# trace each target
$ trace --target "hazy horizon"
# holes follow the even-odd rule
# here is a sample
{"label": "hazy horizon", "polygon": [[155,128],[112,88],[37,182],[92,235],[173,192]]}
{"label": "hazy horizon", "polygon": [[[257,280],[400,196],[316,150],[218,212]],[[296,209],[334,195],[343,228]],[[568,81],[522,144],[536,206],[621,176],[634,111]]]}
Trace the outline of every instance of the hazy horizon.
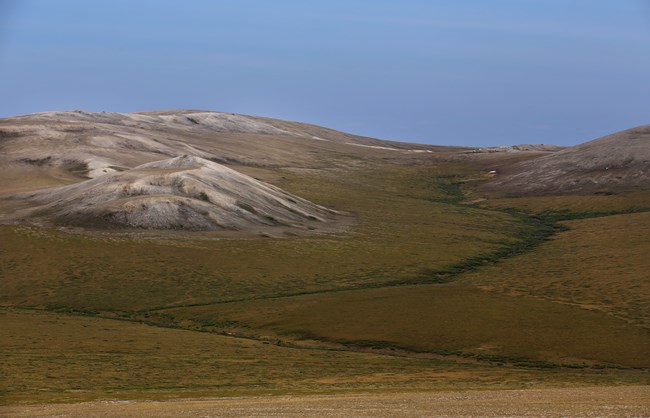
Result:
{"label": "hazy horizon", "polygon": [[55,110],[73,110],[125,112],[170,109],[199,109],[255,115],[311,123],[360,135],[392,140],[447,145],[487,146],[532,143],[570,145],[650,122],[647,99],[650,95],[650,9],[648,1],[511,1],[402,2],[376,1],[338,2],[187,1],[182,4],[170,1],[109,2],[0,0],[0,86],[4,99],[0,105],[0,117]]}

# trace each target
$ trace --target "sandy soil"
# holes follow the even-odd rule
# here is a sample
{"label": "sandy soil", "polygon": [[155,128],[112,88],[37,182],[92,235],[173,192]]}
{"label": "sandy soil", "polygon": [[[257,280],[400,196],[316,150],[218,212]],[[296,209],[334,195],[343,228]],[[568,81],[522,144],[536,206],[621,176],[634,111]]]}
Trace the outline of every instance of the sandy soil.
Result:
{"label": "sandy soil", "polygon": [[436,392],[428,393],[370,394],[223,398],[195,400],[180,400],[160,402],[146,401],[103,401],[74,404],[57,404],[30,406],[4,407],[0,409],[0,416],[21,417],[155,417],[327,417],[339,416],[353,417],[452,417],[465,416],[534,417],[593,417],[650,417],[650,386],[610,387],[497,391]]}

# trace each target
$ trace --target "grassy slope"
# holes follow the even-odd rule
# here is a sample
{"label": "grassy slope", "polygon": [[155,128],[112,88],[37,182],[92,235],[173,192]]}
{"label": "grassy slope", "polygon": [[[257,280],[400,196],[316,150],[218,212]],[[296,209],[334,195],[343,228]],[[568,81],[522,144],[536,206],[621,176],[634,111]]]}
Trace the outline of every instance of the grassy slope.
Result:
{"label": "grassy slope", "polygon": [[506,294],[532,296],[582,307],[586,309],[604,312],[650,330],[650,260],[648,256],[650,248],[650,212],[645,212],[563,222],[569,229],[535,251],[465,275],[462,280],[475,284],[484,289]]}
{"label": "grassy slope", "polygon": [[198,324],[204,328],[230,328],[235,332],[269,334],[291,339],[316,339],[378,347],[395,346],[411,350],[476,357],[498,361],[545,366],[561,364],[573,366],[587,364],[608,364],[649,368],[650,336],[646,331],[601,313],[541,300],[514,297],[489,293],[472,286],[452,284],[410,286],[342,292],[173,310],[163,313],[182,321],[181,325]]}
{"label": "grassy slope", "polygon": [[[396,280],[429,280],[427,271],[443,269],[468,257],[497,249],[516,239],[515,234],[527,231],[531,228],[510,215],[481,209],[460,208],[409,196],[408,188],[398,186],[408,183],[408,169],[403,168],[398,172],[382,172],[384,177],[373,178],[372,173],[336,172],[329,176],[299,176],[286,173],[285,186],[316,201],[358,213],[359,221],[348,234],[277,239],[236,239],[194,242],[173,240],[157,241],[128,238],[88,237],[35,228],[6,226],[0,227],[0,300],[2,304],[97,311],[119,311],[146,310],[154,307],[209,303],[345,288],[376,286]],[[414,168],[410,172],[420,173],[420,169]]]}
{"label": "grassy slope", "polygon": [[[314,338],[377,346],[389,345],[434,352],[458,352],[468,356],[545,361],[561,364],[600,363],[649,368],[650,336],[647,330],[650,319],[647,301],[650,297],[650,266],[648,262],[650,213],[632,213],[602,217],[602,212],[633,211],[649,207],[648,194],[641,192],[619,196],[580,196],[514,199],[496,201],[509,209],[508,203],[527,201],[526,209],[554,218],[599,216],[595,218],[562,222],[564,231],[530,251],[456,276],[457,284],[362,290],[322,295],[309,295],[265,301],[253,301],[159,312],[158,319],[206,329],[225,329],[235,332],[279,335],[283,338]],[[485,294],[485,290],[504,295]]]}
{"label": "grassy slope", "polygon": [[0,403],[67,402],[100,398],[155,399],[179,397],[253,395],[288,393],[314,393],[350,391],[506,388],[529,386],[588,384],[643,383],[643,379],[633,376],[614,376],[597,372],[559,371],[549,370],[544,372],[456,363],[432,359],[421,359],[371,354],[285,348],[250,340],[225,337],[211,334],[160,328],[128,322],[41,312],[0,310],[0,353],[0,369],[4,375],[0,382]]}
{"label": "grassy slope", "polygon": [[[384,166],[373,170],[333,170],[314,173],[287,171],[270,173],[282,178],[280,186],[303,197],[357,215],[358,221],[347,234],[302,238],[206,241],[150,240],[74,235],[32,227],[0,226],[0,304],[97,313],[203,330],[279,335],[286,339],[308,337],[378,346],[392,345],[417,350],[541,366],[594,364],[648,367],[648,332],[639,326],[639,318],[648,318],[639,301],[626,305],[624,297],[640,290],[633,281],[645,264],[642,256],[648,247],[642,214],[623,216],[632,223],[611,224],[612,230],[626,226],[620,236],[636,231],[612,268],[628,274],[612,298],[604,292],[612,284],[603,278],[585,300],[613,308],[594,313],[554,296],[539,293],[540,275],[521,281],[518,271],[543,272],[545,254],[565,254],[562,262],[570,279],[572,270],[584,272],[570,285],[580,289],[603,266],[592,259],[602,258],[618,245],[590,247],[588,243],[601,236],[596,221],[610,222],[614,217],[566,223],[573,229],[521,255],[490,266],[491,254],[517,247],[539,231],[539,225],[505,211],[457,206],[461,196],[455,182],[474,175],[472,167],[456,164],[441,164],[429,167]],[[587,383],[618,378],[610,373],[604,377],[593,372],[527,371],[502,367],[490,370],[488,378],[463,373],[467,366],[445,363],[443,370],[427,375],[431,363],[380,357],[331,357],[332,352],[296,350],[248,341],[244,351],[229,338],[87,318],[8,313],[3,319],[4,349],[2,371],[20,386],[27,399],[37,399],[40,389],[51,388],[42,399],[73,395],[65,391],[83,389],[79,397],[105,396],[112,391],[117,397],[136,396],[142,391],[157,390],[161,393],[241,393],[260,390],[319,390],[380,387],[397,388],[442,387],[460,373],[477,384],[495,385],[501,375],[504,381],[554,380],[555,372],[571,374],[562,378]],[[437,281],[435,272],[452,272],[458,283],[395,287],[400,283],[429,283]],[[487,265],[463,276],[452,266],[468,266],[466,260],[484,258]],[[265,359],[261,362],[216,364],[214,353],[220,358]],[[611,202],[605,211],[631,208],[614,197],[601,196]],[[381,385],[367,373],[374,368],[384,371]],[[583,247],[579,265],[566,253]],[[621,377],[636,382],[646,382],[646,373]],[[13,400],[20,398],[13,386],[5,389]],[[248,377],[242,380],[232,375],[242,372]],[[625,317],[630,323],[607,314]],[[322,375],[330,367],[333,374]]]}

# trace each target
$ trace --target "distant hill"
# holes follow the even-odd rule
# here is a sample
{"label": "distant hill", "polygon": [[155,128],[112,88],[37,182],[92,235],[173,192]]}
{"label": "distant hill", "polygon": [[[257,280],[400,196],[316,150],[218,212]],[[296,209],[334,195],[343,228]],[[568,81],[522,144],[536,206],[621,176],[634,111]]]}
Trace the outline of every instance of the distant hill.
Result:
{"label": "distant hill", "polygon": [[543,144],[518,144],[520,145],[505,146],[483,147],[471,150],[469,153],[503,153],[526,152],[555,152],[564,149],[565,147],[555,145]]}
{"label": "distant hill", "polygon": [[442,147],[386,141],[357,136],[313,125],[228,113],[184,110],[134,113],[92,112],[77,111],[47,112],[0,119],[0,161],[3,165],[28,163],[42,167],[86,168],[88,178],[115,171],[118,166],[131,167],[145,163],[187,154],[222,163],[272,167],[301,167],[330,166],[337,163],[337,156],[369,158],[394,158],[440,150],[451,151],[463,149],[459,147]]}
{"label": "distant hill", "polygon": [[499,168],[496,179],[485,186],[484,191],[497,194],[524,195],[614,192],[637,188],[650,188],[650,125],[645,125],[619,132],[547,155],[537,158],[520,162]]}

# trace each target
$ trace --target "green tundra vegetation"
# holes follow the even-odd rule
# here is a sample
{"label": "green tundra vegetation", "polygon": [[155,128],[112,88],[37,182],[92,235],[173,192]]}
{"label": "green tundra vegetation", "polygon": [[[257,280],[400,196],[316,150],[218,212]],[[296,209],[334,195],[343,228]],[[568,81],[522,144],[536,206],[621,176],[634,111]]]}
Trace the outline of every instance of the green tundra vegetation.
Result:
{"label": "green tundra vegetation", "polygon": [[484,181],[481,165],[471,162],[434,162],[407,165],[381,163],[317,170],[264,168],[257,171],[285,190],[343,213],[350,223],[346,230],[329,234],[277,237],[205,239],[192,236],[87,233],[24,225],[0,225],[0,297],[2,368],[1,391],[4,403],[79,400],[103,398],[157,398],[251,394],[467,388],[511,388],[552,386],[650,383],[650,213],[650,195],[647,191],[607,194],[482,199],[475,186]]}

